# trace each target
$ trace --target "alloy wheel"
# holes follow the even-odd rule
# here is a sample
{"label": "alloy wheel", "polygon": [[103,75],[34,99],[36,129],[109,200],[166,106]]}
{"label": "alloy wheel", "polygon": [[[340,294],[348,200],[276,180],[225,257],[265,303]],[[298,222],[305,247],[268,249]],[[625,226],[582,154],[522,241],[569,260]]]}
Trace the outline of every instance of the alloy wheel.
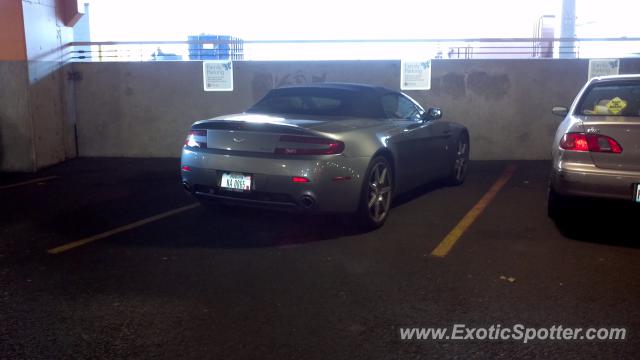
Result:
{"label": "alloy wheel", "polygon": [[468,153],[467,155],[468,147],[468,143],[462,140],[458,144],[456,158],[454,166],[454,174],[456,182],[460,182],[464,181],[466,174],[468,163]]}
{"label": "alloy wheel", "polygon": [[367,193],[368,197],[367,207],[369,216],[375,223],[380,223],[385,219],[389,211],[391,200],[391,183],[389,170],[386,164],[382,162],[378,162],[374,166],[370,174],[368,181],[369,188]]}

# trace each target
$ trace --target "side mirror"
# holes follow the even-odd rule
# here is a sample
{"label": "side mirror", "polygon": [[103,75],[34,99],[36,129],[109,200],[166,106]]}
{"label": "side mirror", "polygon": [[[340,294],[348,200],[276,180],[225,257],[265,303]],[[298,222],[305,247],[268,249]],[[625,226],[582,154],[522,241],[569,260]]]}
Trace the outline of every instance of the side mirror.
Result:
{"label": "side mirror", "polygon": [[567,115],[568,113],[568,109],[565,107],[560,106],[556,106],[552,108],[552,113],[555,115],[563,117]]}
{"label": "side mirror", "polygon": [[441,118],[442,118],[442,110],[439,108],[429,108],[426,112],[422,114],[422,120],[424,121],[428,121],[437,120]]}

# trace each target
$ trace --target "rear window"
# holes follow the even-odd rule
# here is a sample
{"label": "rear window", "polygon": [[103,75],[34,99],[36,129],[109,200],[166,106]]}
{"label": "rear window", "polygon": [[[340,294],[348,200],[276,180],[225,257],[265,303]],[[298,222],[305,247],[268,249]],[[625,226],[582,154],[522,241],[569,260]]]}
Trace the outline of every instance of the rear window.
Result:
{"label": "rear window", "polygon": [[305,115],[361,117],[376,118],[381,117],[380,112],[374,100],[366,94],[342,89],[308,88],[284,88],[270,91],[262,100],[246,111],[252,113],[283,114]]}
{"label": "rear window", "polygon": [[634,82],[635,83],[601,84],[592,86],[583,96],[577,112],[582,115],[611,116],[631,116],[636,117],[640,116],[640,83]]}
{"label": "rear window", "polygon": [[289,95],[285,96],[274,96],[265,99],[251,109],[263,112],[301,114],[314,114],[337,115],[344,112],[347,102],[343,99],[326,97],[310,96],[300,96]]}

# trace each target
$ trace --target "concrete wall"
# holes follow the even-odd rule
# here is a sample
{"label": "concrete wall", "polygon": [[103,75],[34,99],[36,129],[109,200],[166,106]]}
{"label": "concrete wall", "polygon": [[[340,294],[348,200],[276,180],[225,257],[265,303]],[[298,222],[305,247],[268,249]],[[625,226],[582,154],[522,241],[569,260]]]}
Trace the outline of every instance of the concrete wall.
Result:
{"label": "concrete wall", "polygon": [[[326,62],[234,62],[234,92],[204,92],[202,88],[202,62],[104,63],[74,63],[73,68],[82,75],[82,80],[75,84],[75,94],[80,156],[178,157],[184,137],[191,123],[197,120],[242,111],[259,99],[270,89],[285,84],[330,81],[359,82],[386,86],[395,89],[399,87],[400,65],[398,61],[334,61]],[[433,62],[432,90],[407,92],[425,106],[438,106],[442,108],[446,119],[455,120],[469,127],[472,139],[472,158],[477,159],[549,159],[552,136],[561,119],[552,115],[550,109],[555,105],[569,105],[579,89],[587,79],[588,60],[442,60]],[[625,73],[640,72],[640,59],[622,61],[621,71]]]}
{"label": "concrete wall", "polygon": [[472,155],[474,159],[546,159],[550,157],[552,137],[561,119],[551,114],[551,108],[555,105],[569,105],[581,87],[587,80],[588,61],[560,60],[455,60],[435,63],[433,69],[432,90],[427,92],[408,93],[424,104],[434,104],[442,108],[446,118],[461,122],[468,127],[471,135]]}

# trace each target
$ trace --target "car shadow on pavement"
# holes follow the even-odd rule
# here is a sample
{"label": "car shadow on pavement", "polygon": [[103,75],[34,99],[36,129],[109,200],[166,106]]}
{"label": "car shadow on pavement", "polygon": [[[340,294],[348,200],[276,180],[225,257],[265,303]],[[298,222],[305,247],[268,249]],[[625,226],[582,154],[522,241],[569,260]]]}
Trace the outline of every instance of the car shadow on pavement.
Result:
{"label": "car shadow on pavement", "polygon": [[414,200],[433,191],[448,186],[442,181],[435,181],[420,186],[405,193],[399,195],[395,197],[392,204],[392,208],[401,206]]}
{"label": "car shadow on pavement", "polygon": [[580,208],[574,209],[572,214],[560,220],[556,221],[556,225],[560,232],[566,237],[574,240],[609,245],[634,248],[640,248],[640,239],[639,235],[640,231],[640,207],[604,201],[595,201],[588,203],[582,203]]}
{"label": "car shadow on pavement", "polygon": [[[126,241],[143,242],[153,238],[153,245],[173,247],[195,247],[199,246],[225,248],[280,247],[291,247],[307,243],[331,240],[358,235],[366,235],[367,231],[357,224],[355,217],[351,215],[306,214],[229,206],[210,209],[202,206],[188,216],[179,216],[172,219],[167,225],[157,224],[149,227],[145,232],[144,238],[129,239]],[[419,187],[401,195],[394,199],[392,207],[401,206],[446,185],[441,182],[434,182]],[[395,216],[392,208],[390,218]],[[372,234],[383,229],[370,231]]]}

